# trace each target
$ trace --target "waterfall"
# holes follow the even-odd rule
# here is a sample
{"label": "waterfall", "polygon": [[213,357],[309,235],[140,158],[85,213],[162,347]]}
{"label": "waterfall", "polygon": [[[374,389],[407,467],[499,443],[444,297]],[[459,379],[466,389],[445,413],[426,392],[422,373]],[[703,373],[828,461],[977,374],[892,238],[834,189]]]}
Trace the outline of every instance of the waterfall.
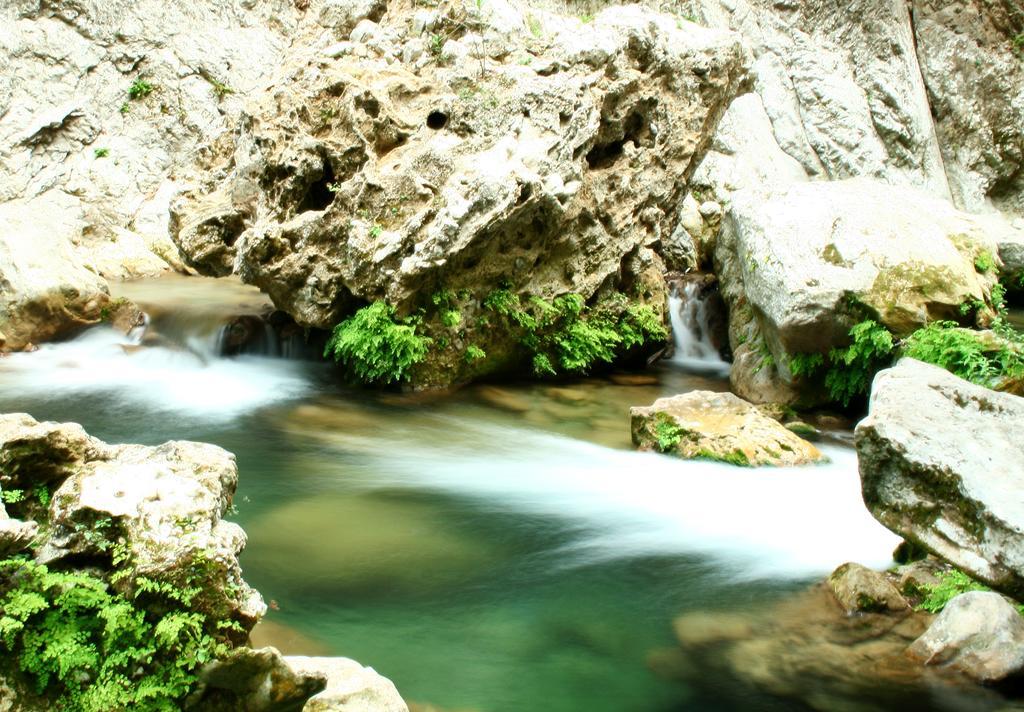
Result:
{"label": "waterfall", "polygon": [[718,350],[711,341],[710,317],[707,301],[701,293],[701,285],[694,281],[689,281],[682,285],[682,294],[679,293],[679,286],[673,287],[669,299],[669,311],[674,343],[674,354],[669,361],[687,371],[708,374],[717,374],[724,377],[728,375],[730,367],[729,363],[723,360]]}

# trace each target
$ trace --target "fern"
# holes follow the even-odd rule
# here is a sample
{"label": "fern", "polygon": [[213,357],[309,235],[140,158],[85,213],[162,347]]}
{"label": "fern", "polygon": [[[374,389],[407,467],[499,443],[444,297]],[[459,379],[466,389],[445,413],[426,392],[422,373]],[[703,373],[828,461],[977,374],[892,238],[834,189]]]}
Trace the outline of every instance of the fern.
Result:
{"label": "fern", "polygon": [[350,374],[360,381],[368,384],[379,383],[386,384],[408,379],[410,369],[425,358],[431,343],[430,338],[416,334],[416,322],[408,319],[401,323],[395,321],[395,309],[384,302],[376,302],[359,310],[351,317],[336,326],[325,348],[324,357],[332,357],[346,367]]}
{"label": "fern", "polygon": [[924,587],[925,597],[916,609],[938,614],[954,598],[963,593],[971,591],[989,591],[990,589],[982,584],[975,581],[961,571],[955,570],[942,572],[937,575],[940,583]]}
{"label": "fern", "polygon": [[[106,582],[87,573],[54,571],[24,558],[0,560],[0,650],[34,685],[37,692],[52,700],[56,709],[97,712],[120,709],[140,710],[144,712],[180,709],[183,698],[195,687],[197,668],[205,662],[225,654],[229,648],[221,627],[199,612],[175,607],[163,615],[139,606],[137,602],[111,590]],[[170,584],[157,584],[141,577],[135,582],[139,589],[160,593],[164,598],[178,601],[190,599],[190,595],[169,595]]]}

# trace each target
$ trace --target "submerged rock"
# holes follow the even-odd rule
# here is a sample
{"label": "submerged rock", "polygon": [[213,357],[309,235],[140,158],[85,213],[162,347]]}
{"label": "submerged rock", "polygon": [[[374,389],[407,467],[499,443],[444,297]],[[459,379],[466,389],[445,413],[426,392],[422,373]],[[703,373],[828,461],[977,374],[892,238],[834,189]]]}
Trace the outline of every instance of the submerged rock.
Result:
{"label": "submerged rock", "polygon": [[859,564],[851,562],[841,565],[830,576],[827,582],[834,596],[847,614],[866,612],[907,611],[910,607],[886,576]]}
{"label": "submerged rock", "polygon": [[708,391],[694,391],[683,395],[658,399],[652,406],[630,408],[633,443],[642,449],[672,454],[685,458],[705,458],[737,465],[799,465],[826,460],[824,456],[812,445],[762,413],[754,406],[730,393],[716,393]]}
{"label": "submerged rock", "polygon": [[928,665],[949,666],[980,682],[996,682],[1024,672],[1024,617],[1002,596],[994,592],[972,591],[954,597],[931,624],[925,633],[910,646],[908,654]]}
{"label": "submerged rock", "polygon": [[179,587],[199,586],[195,607],[216,619],[235,620],[246,633],[267,610],[259,594],[244,582],[237,558],[247,539],[239,526],[224,520],[238,481],[234,456],[216,446],[189,442],[169,442],[157,447],[134,445],[109,445],[87,435],[78,424],[39,423],[25,414],[0,415],[0,486],[25,492],[21,508],[47,523],[35,557],[44,564],[69,559],[104,559],[123,546],[120,564],[128,574],[115,585],[132,589],[141,577]]}
{"label": "submerged rock", "polygon": [[1024,399],[969,383],[940,368],[904,358],[895,367],[880,372],[873,383],[869,415],[856,426],[856,441],[864,501],[871,513],[886,527],[951,563],[969,575],[1019,598],[1024,594],[1024,488],[1024,446],[1019,429],[1024,420]]}

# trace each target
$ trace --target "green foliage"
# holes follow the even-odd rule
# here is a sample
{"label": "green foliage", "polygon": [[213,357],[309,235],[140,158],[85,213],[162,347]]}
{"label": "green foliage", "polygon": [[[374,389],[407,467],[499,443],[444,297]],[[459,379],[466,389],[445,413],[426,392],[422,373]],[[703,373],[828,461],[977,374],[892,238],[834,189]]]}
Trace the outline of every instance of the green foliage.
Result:
{"label": "green foliage", "polygon": [[987,251],[982,251],[975,257],[974,264],[977,271],[983,273],[988,273],[994,270],[996,266],[995,261],[991,253]]}
{"label": "green foliage", "polygon": [[673,451],[678,446],[681,441],[683,436],[686,431],[677,424],[670,417],[659,415],[655,424],[654,432],[658,449],[662,453]]}
{"label": "green foliage", "polygon": [[987,387],[993,387],[1004,377],[1019,378],[1024,377],[1024,349],[1015,348],[1012,340],[998,344],[986,340],[976,332],[959,328],[955,322],[941,321],[931,324],[913,333],[903,344],[904,355],[942,367],[962,378]]}
{"label": "green foliage", "polygon": [[440,313],[440,320],[443,325],[448,328],[455,328],[459,326],[461,322],[461,312],[457,309],[443,309]]}
{"label": "green foliage", "polygon": [[94,157],[98,159],[103,158],[109,156],[109,149],[104,147],[105,148],[96,148],[94,151]]}
{"label": "green foliage", "polygon": [[486,358],[486,352],[481,348],[475,345],[470,345],[465,352],[465,359],[468,364]]}
{"label": "green foliage", "polygon": [[441,60],[445,42],[445,38],[439,34],[432,34],[429,39],[428,50],[433,57],[438,60]]}
{"label": "green foliage", "polygon": [[131,100],[140,100],[150,95],[154,90],[154,86],[140,77],[135,80],[129,88],[128,95]]}
{"label": "green foliage", "polygon": [[376,302],[359,310],[353,315],[335,327],[325,349],[324,355],[344,365],[352,376],[364,383],[390,383],[407,379],[412,366],[422,361],[426,356],[431,340],[427,337],[416,334],[417,319],[407,319],[400,323],[396,321],[394,308],[384,302]]}
{"label": "green foliage", "polygon": [[24,490],[18,489],[11,489],[0,492],[0,500],[5,504],[16,504],[25,500],[27,496]]}
{"label": "green foliage", "polygon": [[130,113],[130,105],[126,102],[121,105],[119,109],[119,113],[123,115]]}
{"label": "green foliage", "polygon": [[646,343],[666,340],[667,332],[656,312],[648,305],[630,303],[624,295],[616,295],[589,309],[582,296],[572,293],[560,296],[550,301],[534,296],[524,306],[520,297],[505,287],[488,294],[483,303],[484,308],[501,316],[509,327],[522,331],[521,342],[531,353],[534,373],[539,376],[556,375],[560,373],[583,374],[599,363],[612,363],[628,350]]}
{"label": "green foliage", "polygon": [[137,602],[111,590],[105,581],[87,573],[55,571],[26,559],[14,558],[0,561],[0,649],[35,686],[37,692],[53,700],[56,709],[96,712],[123,709],[149,711],[180,710],[182,699],[194,688],[198,666],[230,650],[222,631],[237,624],[218,625],[199,612],[183,609],[178,599],[164,595],[175,588],[163,583],[148,592],[166,597],[159,608],[168,611],[160,614],[139,606]]}
{"label": "green foliage", "polygon": [[383,232],[383,227],[379,224],[374,223],[369,230],[369,236],[372,238],[376,238],[380,237]]}
{"label": "green foliage", "polygon": [[987,591],[991,589],[975,581],[961,571],[955,569],[939,573],[937,577],[939,581],[938,585],[924,587],[925,599],[917,606],[917,610],[927,611],[931,613],[938,613],[954,598],[963,593],[971,591]]}
{"label": "green foliage", "polygon": [[890,363],[895,347],[892,334],[875,320],[864,320],[850,329],[851,344],[844,348],[832,349],[826,358],[823,354],[794,354],[787,363],[792,375],[803,377],[813,377],[824,369],[824,384],[831,400],[848,406],[853,399],[868,392],[875,373]]}
{"label": "green foliage", "polygon": [[229,86],[215,79],[211,79],[209,80],[214,92],[218,99],[222,99],[226,96],[234,93],[234,90]]}

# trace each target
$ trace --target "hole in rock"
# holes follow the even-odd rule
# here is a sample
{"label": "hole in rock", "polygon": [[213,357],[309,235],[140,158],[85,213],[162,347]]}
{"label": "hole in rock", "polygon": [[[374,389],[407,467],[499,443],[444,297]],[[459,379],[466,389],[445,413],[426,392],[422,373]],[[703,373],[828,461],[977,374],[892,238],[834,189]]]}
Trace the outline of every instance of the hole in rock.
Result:
{"label": "hole in rock", "polygon": [[321,178],[310,185],[298,208],[298,212],[317,211],[325,210],[333,202],[335,195],[328,187],[335,182],[335,176],[330,163],[325,161]]}
{"label": "hole in rock", "polygon": [[445,127],[448,121],[448,115],[441,111],[433,111],[427,116],[426,125],[433,130],[439,130]]}
{"label": "hole in rock", "polygon": [[593,169],[610,168],[623,153],[623,148],[626,142],[630,141],[639,146],[644,138],[649,135],[647,121],[643,115],[635,111],[624,120],[622,127],[622,137],[614,140],[596,143],[586,156],[587,164]]}

